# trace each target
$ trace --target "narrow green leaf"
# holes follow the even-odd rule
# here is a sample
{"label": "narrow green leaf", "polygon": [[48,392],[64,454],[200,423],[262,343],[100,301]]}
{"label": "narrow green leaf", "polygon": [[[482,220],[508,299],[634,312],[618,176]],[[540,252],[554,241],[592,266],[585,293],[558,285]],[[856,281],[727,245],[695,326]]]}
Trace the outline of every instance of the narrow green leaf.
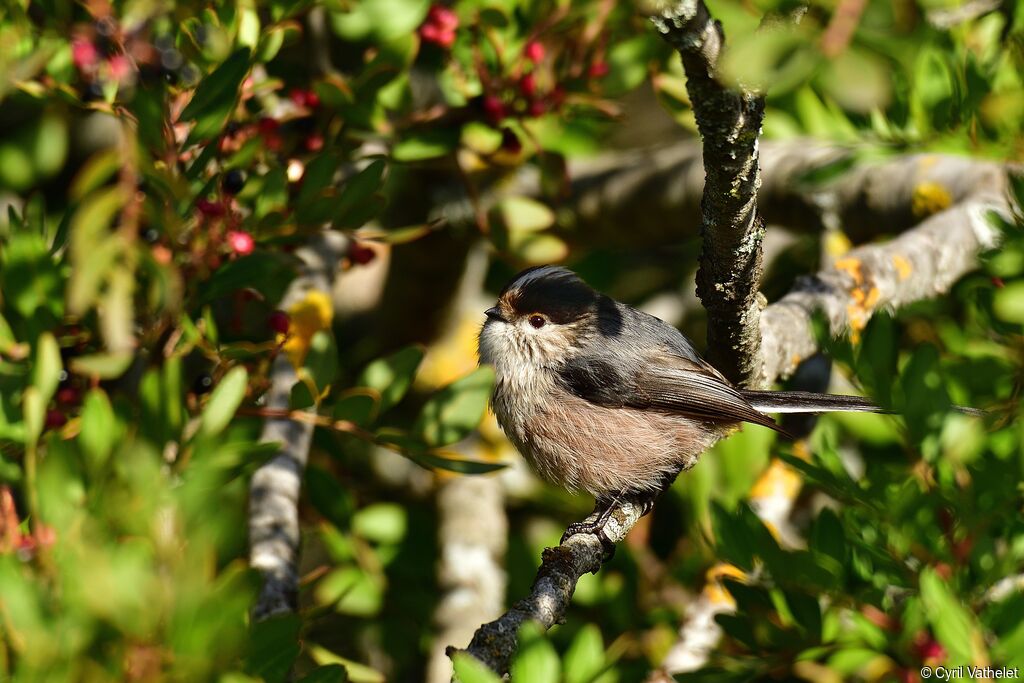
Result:
{"label": "narrow green leaf", "polygon": [[236,366],[227,373],[214,390],[202,414],[199,433],[204,436],[214,436],[227,427],[244,398],[248,383],[248,373],[244,367]]}
{"label": "narrow green leaf", "polygon": [[251,51],[247,46],[236,51],[199,84],[192,98],[179,117],[183,121],[193,120],[197,122],[188,139],[195,141],[208,139],[218,134],[234,107],[239,93],[239,88],[249,69]]}
{"label": "narrow green leaf", "polygon": [[38,338],[33,369],[32,383],[37,388],[44,403],[48,403],[53,396],[60,381],[60,375],[62,371],[62,364],[59,346],[53,335],[46,331]]}

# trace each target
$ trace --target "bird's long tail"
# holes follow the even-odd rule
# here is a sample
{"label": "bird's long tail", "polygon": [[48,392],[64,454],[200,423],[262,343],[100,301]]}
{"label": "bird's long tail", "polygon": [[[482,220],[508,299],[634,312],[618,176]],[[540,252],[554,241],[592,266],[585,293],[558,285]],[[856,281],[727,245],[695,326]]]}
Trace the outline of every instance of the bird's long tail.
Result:
{"label": "bird's long tail", "polygon": [[[740,393],[755,409],[767,413],[815,413],[838,412],[862,412],[891,414],[894,412],[882,408],[863,397],[848,395],[838,395],[796,391],[757,391],[745,390]],[[985,415],[985,411],[973,408],[954,406],[955,410],[968,415],[979,416]]]}

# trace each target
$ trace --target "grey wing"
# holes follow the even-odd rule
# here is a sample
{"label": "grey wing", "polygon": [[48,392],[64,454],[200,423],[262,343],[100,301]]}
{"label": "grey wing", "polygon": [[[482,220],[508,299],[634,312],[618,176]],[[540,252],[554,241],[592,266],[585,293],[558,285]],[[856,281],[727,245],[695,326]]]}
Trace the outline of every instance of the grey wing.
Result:
{"label": "grey wing", "polygon": [[715,422],[750,422],[782,431],[771,417],[757,410],[716,370],[702,359],[685,336],[663,321],[620,304],[619,310],[623,323],[616,333],[596,342],[597,353],[576,355],[559,370],[560,381],[569,391],[591,402],[608,407],[631,407],[663,411]]}

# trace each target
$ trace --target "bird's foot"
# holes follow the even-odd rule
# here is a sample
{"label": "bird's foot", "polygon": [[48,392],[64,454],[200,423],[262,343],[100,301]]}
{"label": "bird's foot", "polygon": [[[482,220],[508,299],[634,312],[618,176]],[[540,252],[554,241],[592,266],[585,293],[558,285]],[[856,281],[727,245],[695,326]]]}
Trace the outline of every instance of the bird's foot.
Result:
{"label": "bird's foot", "polygon": [[[615,544],[609,540],[603,528],[610,518],[615,506],[615,501],[606,503],[598,500],[593,512],[586,520],[570,523],[560,539],[560,543],[564,543],[569,538],[577,534],[591,534],[596,536],[600,541],[605,552],[606,561],[611,559],[615,553]],[[596,518],[591,519],[595,513],[599,513]]]}

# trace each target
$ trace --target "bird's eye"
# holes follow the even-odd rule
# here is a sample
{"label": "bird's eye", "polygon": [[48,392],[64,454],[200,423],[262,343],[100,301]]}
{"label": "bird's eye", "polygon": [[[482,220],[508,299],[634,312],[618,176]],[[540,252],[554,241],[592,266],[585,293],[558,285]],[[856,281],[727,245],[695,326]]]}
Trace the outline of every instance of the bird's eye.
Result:
{"label": "bird's eye", "polygon": [[534,314],[529,317],[529,322],[531,326],[538,329],[543,327],[545,325],[546,321],[544,317],[538,314]]}

